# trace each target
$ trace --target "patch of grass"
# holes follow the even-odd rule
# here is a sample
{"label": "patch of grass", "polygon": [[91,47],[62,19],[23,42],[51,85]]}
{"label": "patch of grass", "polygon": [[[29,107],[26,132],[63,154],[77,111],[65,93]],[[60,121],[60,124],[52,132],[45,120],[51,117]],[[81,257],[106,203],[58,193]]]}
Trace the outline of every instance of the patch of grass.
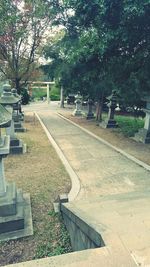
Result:
{"label": "patch of grass", "polygon": [[63,223],[63,219],[62,218],[59,214],[53,213],[53,211],[51,211],[50,210],[49,215],[51,214],[52,219],[49,225],[48,233],[50,237],[54,240],[57,240],[57,242],[50,242],[50,241],[43,244],[44,243],[39,244],[38,248],[37,246],[36,254],[34,258],[34,259],[38,259],[40,258],[53,256],[60,255],[62,254],[71,252],[70,238],[68,233]]}
{"label": "patch of grass", "polygon": [[54,210],[52,210],[48,212],[48,215],[54,217],[57,215]]}
{"label": "patch of grass", "polygon": [[59,101],[60,99],[60,90],[57,86],[53,85],[50,92],[50,97],[51,101]]}
{"label": "patch of grass", "polygon": [[46,97],[47,93],[47,88],[37,88],[39,87],[32,89],[32,97],[36,99],[41,99],[42,97]]}
{"label": "patch of grass", "polygon": [[144,126],[144,120],[142,119],[131,117],[124,116],[118,115],[119,116],[115,116],[115,118],[118,124],[120,132],[122,132],[124,136],[129,137],[135,136],[134,135],[135,133],[139,131],[138,130]]}
{"label": "patch of grass", "polygon": [[[52,204],[59,194],[70,191],[70,179],[65,169],[53,148],[47,138],[37,119],[32,116],[34,115],[29,115],[26,119],[25,128],[27,128],[27,132],[23,133],[19,133],[16,135],[28,145],[27,153],[22,155],[9,155],[5,160],[5,175],[8,182],[15,181],[17,188],[22,188],[23,192],[30,192],[32,215],[33,221],[34,235],[29,237],[9,241],[0,243],[0,266],[31,260],[34,258],[46,257],[44,256],[71,250],[69,239],[63,244],[62,231],[66,237],[67,234],[64,229],[63,221],[53,210],[53,204]],[[64,246],[69,249],[64,249]]]}

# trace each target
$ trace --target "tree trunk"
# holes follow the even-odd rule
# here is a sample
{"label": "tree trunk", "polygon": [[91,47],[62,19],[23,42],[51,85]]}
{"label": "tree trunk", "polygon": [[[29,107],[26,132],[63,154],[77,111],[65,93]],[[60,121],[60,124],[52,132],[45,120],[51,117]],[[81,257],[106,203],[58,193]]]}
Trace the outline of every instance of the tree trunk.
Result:
{"label": "tree trunk", "polygon": [[103,105],[104,93],[103,91],[98,100],[96,111],[96,121],[102,121],[102,113]]}
{"label": "tree trunk", "polygon": [[60,107],[63,108],[64,108],[64,91],[63,86],[61,86],[60,97]]}
{"label": "tree trunk", "polygon": [[20,80],[21,79],[17,78],[15,80],[15,89],[16,89],[18,94],[20,95],[21,93]]}

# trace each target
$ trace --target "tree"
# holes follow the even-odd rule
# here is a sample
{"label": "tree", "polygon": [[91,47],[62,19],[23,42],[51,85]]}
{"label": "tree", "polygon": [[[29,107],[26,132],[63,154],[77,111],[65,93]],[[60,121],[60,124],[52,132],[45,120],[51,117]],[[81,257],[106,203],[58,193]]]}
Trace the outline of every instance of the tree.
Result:
{"label": "tree", "polygon": [[5,76],[8,79],[12,81],[13,85],[17,90],[19,94],[22,87],[31,76],[34,69],[35,69],[38,56],[37,56],[39,48],[43,41],[44,34],[46,33],[47,25],[50,25],[50,19],[52,19],[52,15],[49,2],[48,1],[40,0],[2,0],[0,4],[0,15],[1,19],[0,28],[0,61],[1,65],[0,70]]}
{"label": "tree", "polygon": [[[150,58],[150,38],[149,34],[150,24],[150,18],[149,14],[150,8],[150,4],[149,0],[145,0],[141,2],[138,0],[128,1],[120,0],[95,0],[91,1],[83,0],[73,0],[64,1],[54,0],[54,7],[56,14],[55,23],[64,25],[65,33],[62,39],[58,44],[59,48],[59,55],[65,55],[61,60],[59,65],[65,86],[75,90],[78,88],[85,94],[93,95],[98,98],[100,106],[102,106],[103,96],[109,94],[112,89],[117,90],[121,97],[127,105],[134,106],[140,104],[140,99],[141,95],[150,90],[150,80],[149,76]],[[57,60],[53,59],[52,64],[56,63]],[[65,78],[64,69],[67,74]]]}

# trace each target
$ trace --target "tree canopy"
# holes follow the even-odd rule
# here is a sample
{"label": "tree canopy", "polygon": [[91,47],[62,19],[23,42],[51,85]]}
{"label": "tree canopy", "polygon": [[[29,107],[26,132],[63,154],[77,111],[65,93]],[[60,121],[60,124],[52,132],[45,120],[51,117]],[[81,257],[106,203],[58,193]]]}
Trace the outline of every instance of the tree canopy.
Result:
{"label": "tree canopy", "polygon": [[[117,90],[121,97],[122,101],[131,106],[139,105],[141,96],[143,93],[150,91],[150,77],[149,73],[150,55],[150,0],[141,1],[137,0],[95,0],[91,1],[83,0],[63,0],[65,1],[53,0],[53,6],[56,14],[54,22],[57,25],[63,25],[63,29],[64,33],[59,41],[46,48],[45,53],[46,57],[52,58],[51,66],[56,76],[59,75],[66,89],[75,91],[80,90],[83,94],[98,97],[109,94],[112,89]],[[53,55],[49,52],[53,50]]]}

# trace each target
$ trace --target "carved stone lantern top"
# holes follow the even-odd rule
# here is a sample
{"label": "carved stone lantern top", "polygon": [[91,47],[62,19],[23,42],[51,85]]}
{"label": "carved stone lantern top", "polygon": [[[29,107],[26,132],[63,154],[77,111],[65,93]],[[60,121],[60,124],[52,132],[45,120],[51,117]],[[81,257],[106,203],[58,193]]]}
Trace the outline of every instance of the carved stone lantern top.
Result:
{"label": "carved stone lantern top", "polygon": [[76,98],[75,103],[81,103],[82,95],[81,97],[80,92],[78,92],[76,96],[75,94],[75,100]]}
{"label": "carved stone lantern top", "polygon": [[12,105],[20,101],[20,99],[12,94],[11,90],[11,86],[8,84],[4,84],[3,87],[3,92],[0,98],[0,104],[5,105]]}
{"label": "carved stone lantern top", "polygon": [[117,97],[116,90],[112,90],[112,94],[108,97],[107,98],[110,102],[108,105],[109,108],[114,108],[114,110],[117,106]]}

